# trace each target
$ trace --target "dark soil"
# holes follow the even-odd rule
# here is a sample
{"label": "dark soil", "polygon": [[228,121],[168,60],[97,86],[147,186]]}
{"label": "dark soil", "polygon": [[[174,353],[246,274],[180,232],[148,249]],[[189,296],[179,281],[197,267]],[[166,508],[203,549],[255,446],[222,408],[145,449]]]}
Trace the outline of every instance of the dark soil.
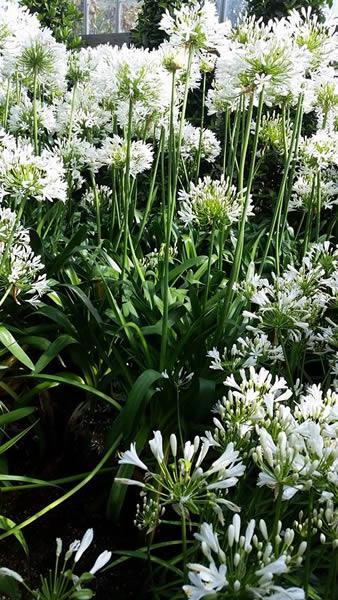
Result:
{"label": "dark soil", "polygon": [[[24,530],[24,534],[30,550],[30,557],[26,557],[21,547],[13,537],[0,542],[0,566],[6,566],[17,571],[27,579],[33,588],[38,584],[40,573],[45,574],[53,567],[55,560],[55,539],[61,537],[66,548],[73,540],[81,538],[86,529],[94,527],[94,542],[79,563],[79,573],[90,569],[99,554],[106,549],[113,550],[134,549],[143,545],[145,541],[139,537],[135,528],[122,520],[118,523],[109,522],[99,508],[102,496],[106,496],[109,483],[101,477],[89,485],[72,499],[54,509]],[[121,600],[135,598],[139,600],[151,598],[146,565],[138,561],[130,560],[115,568],[98,574],[94,583],[97,600]],[[24,492],[3,495],[1,513],[19,523],[58,497],[57,492],[35,491],[34,495]]]}

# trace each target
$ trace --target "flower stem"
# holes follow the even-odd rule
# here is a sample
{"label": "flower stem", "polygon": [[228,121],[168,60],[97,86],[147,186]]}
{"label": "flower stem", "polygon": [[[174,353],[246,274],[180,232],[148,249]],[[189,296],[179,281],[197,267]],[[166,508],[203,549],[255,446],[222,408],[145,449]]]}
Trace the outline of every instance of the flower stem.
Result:
{"label": "flower stem", "polygon": [[272,536],[273,536],[272,540],[272,544],[275,550],[275,554],[277,557],[277,538],[280,518],[281,516],[282,501],[283,493],[283,485],[281,484],[278,491],[278,494],[276,502],[275,511],[273,530]]}
{"label": "flower stem", "polygon": [[5,130],[7,126],[8,117],[9,113],[10,93],[10,78],[8,78],[7,89],[5,103],[3,117],[3,126]]}
{"label": "flower stem", "polygon": [[197,157],[196,171],[196,175],[195,179],[197,184],[199,178],[201,159],[201,153],[202,149],[203,135],[205,115],[205,109],[206,87],[206,74],[205,72],[203,76],[202,97],[201,120],[200,128],[199,143]]}
{"label": "flower stem", "polygon": [[129,228],[129,218],[130,196],[130,173],[131,151],[132,115],[133,117],[133,99],[130,97],[129,106],[127,135],[126,164],[123,184],[124,200],[124,226],[123,249],[122,269],[121,274],[121,279],[124,280],[125,276],[128,250]]}
{"label": "flower stem", "polygon": [[313,489],[311,488],[309,493],[308,504],[308,518],[307,541],[307,545],[305,561],[304,578],[304,585],[305,599],[309,598],[309,587],[311,571],[311,549],[312,527],[312,523],[313,501]]}
{"label": "flower stem", "polygon": [[101,218],[100,201],[97,189],[95,178],[93,171],[90,172],[92,186],[94,197],[96,211],[97,233],[97,239],[98,245],[100,244],[101,240]]}
{"label": "flower stem", "polygon": [[[215,235],[215,222],[214,220],[212,227],[211,237],[210,241],[209,252],[208,260],[207,277],[207,282],[205,291],[204,304],[204,310],[205,310],[208,299],[210,286],[210,277],[211,273],[212,257],[213,250]],[[220,248],[220,252],[221,254],[221,250]]]}
{"label": "flower stem", "polygon": [[[288,157],[286,161],[282,180],[278,195],[273,217],[263,258],[262,261],[259,273],[261,276],[267,258],[280,213],[282,209],[285,191],[289,175],[290,168],[295,156],[295,150],[297,146],[301,128],[300,125],[303,114],[303,97],[302,94],[299,98],[295,120],[295,124],[294,128]],[[278,258],[277,263],[278,265]]]}
{"label": "flower stem", "polygon": [[[244,202],[234,260],[230,277],[228,284],[223,308],[221,316],[219,331],[221,335],[225,322],[228,316],[233,296],[233,288],[238,279],[241,265],[244,246],[245,227],[246,223],[247,215],[249,208],[251,191],[255,170],[256,158],[258,143],[263,105],[264,93],[263,89],[260,94],[257,116],[256,127],[250,169],[246,189]],[[242,153],[239,180],[239,190],[244,196],[244,170],[250,132],[253,108],[253,97],[252,95],[248,114],[246,136],[246,142],[244,145]]]}
{"label": "flower stem", "polygon": [[34,74],[33,83],[33,126],[34,146],[35,154],[37,155],[39,151],[38,138],[38,125],[37,102],[37,94],[38,86],[37,77],[37,73],[35,70]]}

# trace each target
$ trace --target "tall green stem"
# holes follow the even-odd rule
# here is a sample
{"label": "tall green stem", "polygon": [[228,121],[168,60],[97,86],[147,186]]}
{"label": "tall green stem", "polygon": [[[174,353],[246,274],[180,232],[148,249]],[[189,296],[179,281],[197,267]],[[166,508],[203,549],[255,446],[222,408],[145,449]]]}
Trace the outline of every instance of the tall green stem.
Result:
{"label": "tall green stem", "polygon": [[175,150],[174,122],[173,122],[175,99],[175,73],[173,73],[172,84],[172,93],[170,113],[169,155],[168,166],[168,195],[165,246],[163,289],[163,307],[162,330],[161,343],[160,366],[162,371],[165,367],[167,351],[168,337],[169,303],[169,269],[170,247],[172,232],[173,221],[176,205],[176,199],[178,178],[181,158],[181,151],[188,98],[190,78],[193,56],[193,47],[189,51],[185,88],[177,145]]}
{"label": "tall green stem", "polygon": [[317,178],[316,194],[317,204],[316,208],[317,212],[316,225],[316,240],[318,243],[320,235],[321,216],[322,202],[321,181],[321,173],[319,169],[318,168],[317,174]]}
{"label": "tall green stem", "polygon": [[71,107],[69,123],[68,134],[68,144],[70,145],[72,139],[73,127],[74,116],[77,87],[77,83],[75,83],[73,87],[72,94]]}
{"label": "tall green stem", "polygon": [[278,490],[278,495],[276,500],[274,521],[273,530],[272,536],[273,536],[272,540],[272,544],[275,550],[276,555],[277,553],[277,538],[280,518],[281,518],[282,501],[283,493],[283,486],[281,483]]}
{"label": "tall green stem", "polygon": [[129,227],[129,221],[130,217],[129,213],[130,197],[130,173],[131,151],[132,118],[133,116],[133,100],[131,96],[129,103],[128,125],[127,130],[127,135],[126,162],[123,186],[124,198],[124,226],[123,249],[123,258],[121,276],[123,281],[125,278],[128,249]]}
{"label": "tall green stem", "polygon": [[200,129],[199,142],[197,158],[196,171],[196,175],[195,179],[197,184],[199,177],[201,160],[201,156],[203,137],[204,130],[205,110],[206,88],[206,73],[203,74],[202,97],[201,120]]}
{"label": "tall green stem", "polygon": [[10,95],[11,85],[10,78],[8,78],[6,95],[4,111],[3,116],[3,126],[5,130],[7,126],[8,117],[9,113]]}
{"label": "tall green stem", "polygon": [[215,222],[214,220],[212,227],[211,237],[209,251],[208,261],[207,278],[207,282],[205,291],[204,304],[204,310],[205,308],[208,300],[210,285],[210,278],[211,272],[212,256],[214,243],[215,233]]}
{"label": "tall green stem", "polygon": [[307,545],[305,561],[304,578],[304,586],[305,598],[308,599],[309,597],[309,587],[311,571],[311,550],[312,528],[312,523],[313,501],[313,489],[311,488],[309,493],[308,504],[308,514]]}
{"label": "tall green stem", "polygon": [[[244,246],[245,226],[250,203],[250,197],[255,171],[256,158],[262,114],[264,95],[264,89],[260,94],[258,107],[255,133],[251,161],[246,189],[245,200],[243,204],[243,209],[241,217],[240,225],[234,260],[228,284],[223,308],[220,321],[220,326],[219,331],[222,332],[224,327],[225,322],[228,316],[233,296],[233,288],[238,279],[241,265]],[[243,147],[243,151],[240,164],[239,187],[239,191],[243,197],[244,191],[244,170],[250,132],[253,108],[253,95],[250,100],[250,104],[248,114],[246,136],[246,142]]]}
{"label": "tall green stem", "polygon": [[34,147],[36,156],[39,152],[38,135],[38,124],[37,101],[38,84],[37,77],[37,73],[35,70],[34,74],[33,83],[33,125]]}
{"label": "tall green stem", "polygon": [[90,172],[92,187],[94,198],[96,214],[97,232],[97,239],[98,245],[100,244],[102,235],[101,230],[101,213],[100,200],[97,188],[94,172],[91,170]]}
{"label": "tall green stem", "polygon": [[260,275],[263,271],[264,267],[270,248],[273,237],[279,217],[280,212],[282,209],[283,202],[286,186],[288,180],[290,168],[295,156],[295,150],[297,143],[297,135],[299,138],[300,132],[299,124],[303,114],[303,98],[302,94],[299,98],[292,138],[288,158],[285,164],[283,176],[276,204],[272,221],[265,250],[260,269]]}

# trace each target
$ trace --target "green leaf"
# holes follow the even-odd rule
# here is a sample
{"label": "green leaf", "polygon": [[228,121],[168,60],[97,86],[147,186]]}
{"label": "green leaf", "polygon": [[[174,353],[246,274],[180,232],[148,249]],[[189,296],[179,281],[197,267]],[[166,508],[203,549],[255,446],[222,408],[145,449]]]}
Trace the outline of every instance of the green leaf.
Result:
{"label": "green leaf", "polygon": [[4,594],[12,600],[21,600],[22,596],[21,591],[19,587],[18,582],[11,577],[4,576],[0,576],[0,593]]}
{"label": "green leaf", "polygon": [[48,270],[48,277],[60,270],[62,266],[66,263],[69,257],[73,256],[76,248],[79,247],[86,237],[87,235],[87,227],[84,225],[82,225],[77,233],[73,236],[64,250],[61,254],[59,254],[51,264]]}
{"label": "green leaf", "polygon": [[1,415],[0,416],[0,426],[3,426],[17,421],[25,418],[30,415],[35,411],[35,407],[23,407],[25,408],[20,408]]}
{"label": "green leaf", "polygon": [[65,334],[58,337],[55,341],[50,344],[48,348],[40,358],[36,364],[35,367],[34,373],[40,373],[63,349],[71,344],[78,343],[75,339],[70,336]]}
{"label": "green leaf", "polygon": [[[16,526],[16,523],[10,519],[4,516],[0,515],[0,529],[7,531],[11,530],[12,528]],[[24,551],[27,556],[29,555],[29,551],[28,546],[24,537],[21,531],[19,531],[15,533],[16,540],[17,539],[18,540]]]}
{"label": "green leaf", "polygon": [[51,375],[43,374],[35,374],[22,376],[18,376],[17,379],[25,378],[26,379],[37,379],[43,381],[50,381],[72,386],[82,390],[90,393],[97,397],[101,398],[111,404],[120,411],[121,409],[120,404],[114,399],[97,389],[84,383],[82,379],[78,376],[70,373],[64,373],[61,375],[56,374]]}
{"label": "green leaf", "polygon": [[14,445],[19,441],[32,429],[33,429],[38,421],[37,421],[31,425],[9,440],[0,446],[0,455],[5,453],[8,449]]}
{"label": "green leaf", "polygon": [[0,341],[15,358],[24,365],[31,370],[34,370],[34,364],[18,343],[16,341],[12,334],[4,326],[0,326]]}
{"label": "green leaf", "polygon": [[77,600],[89,600],[94,597],[94,594],[92,590],[88,589],[81,589],[83,590],[79,590],[73,593],[70,597]]}
{"label": "green leaf", "polygon": [[122,413],[122,428],[129,437],[136,428],[137,431],[139,415],[144,405],[152,396],[155,392],[153,384],[161,378],[162,374],[157,371],[150,369],[148,369],[141,374],[134,384],[130,392],[125,406]]}

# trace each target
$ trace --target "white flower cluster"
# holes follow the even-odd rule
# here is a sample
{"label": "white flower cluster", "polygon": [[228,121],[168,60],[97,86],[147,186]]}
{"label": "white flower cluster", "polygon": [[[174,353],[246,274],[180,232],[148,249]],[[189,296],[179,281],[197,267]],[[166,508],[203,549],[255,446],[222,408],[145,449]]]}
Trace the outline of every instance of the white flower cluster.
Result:
{"label": "white flower cluster", "polygon": [[33,147],[29,141],[22,139],[17,140],[13,137],[9,136],[3,136],[2,141],[0,155],[0,199],[12,200],[35,199],[39,201],[50,201],[59,200],[65,203],[67,195],[67,187],[65,179],[65,171],[62,162],[56,153],[45,148],[39,156],[35,155]]}
{"label": "white flower cluster", "polygon": [[9,209],[0,207],[0,282],[1,290],[5,295],[11,293],[14,299],[18,301],[18,296],[27,294],[33,297],[29,300],[32,302],[45,293],[48,287],[46,279],[46,275],[42,273],[44,267],[39,256],[35,255],[30,245],[29,231],[21,226],[18,222],[16,214]]}
{"label": "white flower cluster", "polygon": [[299,269],[290,265],[280,277],[273,274],[271,283],[264,279],[252,277],[250,291],[250,285],[248,281],[238,288],[244,294],[249,294],[249,301],[257,307],[255,312],[246,310],[242,311],[247,323],[247,329],[255,335],[262,333],[269,335],[274,334],[281,344],[287,341],[302,341],[310,346],[312,346],[318,332],[322,330],[325,314],[337,294],[335,284],[338,267],[338,258],[337,249],[331,246],[328,241],[323,244],[314,245],[304,258]]}
{"label": "white flower cluster", "polygon": [[[213,180],[207,175],[203,180],[199,180],[198,184],[191,183],[189,191],[182,190],[179,194],[179,198],[181,202],[181,208],[179,215],[185,226],[196,224],[202,227],[209,226],[217,226],[228,227],[239,221],[242,214],[243,200],[243,194],[239,194],[235,186],[231,185],[228,179]],[[248,214],[252,215],[252,205],[250,201]]]}
{"label": "white flower cluster", "polygon": [[228,107],[237,107],[242,97],[247,98],[253,94],[256,102],[259,94],[263,88],[265,103],[269,106],[279,106],[285,103],[292,105],[296,103],[301,92],[305,93],[305,108],[309,111],[318,106],[318,90],[325,80],[332,80],[332,71],[327,69],[334,63],[337,53],[337,35],[335,31],[335,22],[322,24],[309,12],[299,12],[293,11],[289,17],[278,20],[271,20],[266,24],[251,18],[245,18],[231,30],[219,50],[220,56],[217,61],[215,80],[212,88],[209,93],[209,108],[211,113],[224,111]]}
{"label": "white flower cluster", "polygon": [[204,472],[201,464],[206,461],[211,444],[207,439],[196,436],[193,442],[187,441],[184,446],[182,458],[178,458],[178,445],[176,435],[172,434],[170,438],[170,447],[174,463],[170,463],[164,456],[162,435],[160,431],[155,431],[153,439],[149,441],[150,449],[158,464],[159,472],[150,471],[147,466],[137,455],[135,443],[131,444],[130,449],[122,454],[119,463],[123,465],[132,465],[146,471],[144,481],[116,478],[115,481],[123,484],[140,486],[144,493],[154,494],[158,499],[159,510],[169,505],[173,506],[180,516],[187,516],[191,514],[200,514],[208,507],[215,511],[221,523],[224,523],[223,510],[227,507],[235,511],[239,508],[226,498],[227,491],[238,483],[239,478],[243,476],[245,469],[238,452],[230,442],[219,458],[211,463]]}
{"label": "white flower cluster", "polygon": [[268,527],[262,518],[257,526],[255,520],[251,520],[243,529],[240,516],[236,513],[225,534],[225,543],[221,543],[211,524],[203,523],[200,532],[194,536],[200,542],[202,551],[210,566],[194,563],[188,565],[190,570],[189,575],[190,583],[183,588],[189,600],[199,600],[222,591],[222,598],[229,600],[237,597],[266,598],[277,600],[305,600],[304,591],[299,588],[284,588],[278,585],[278,578],[284,575],[294,568],[302,564],[303,556],[306,549],[306,542],[302,542],[297,549],[293,545],[295,533],[292,529],[286,529],[281,537],[282,523],[279,523],[277,534],[278,543],[274,546],[269,537]]}

